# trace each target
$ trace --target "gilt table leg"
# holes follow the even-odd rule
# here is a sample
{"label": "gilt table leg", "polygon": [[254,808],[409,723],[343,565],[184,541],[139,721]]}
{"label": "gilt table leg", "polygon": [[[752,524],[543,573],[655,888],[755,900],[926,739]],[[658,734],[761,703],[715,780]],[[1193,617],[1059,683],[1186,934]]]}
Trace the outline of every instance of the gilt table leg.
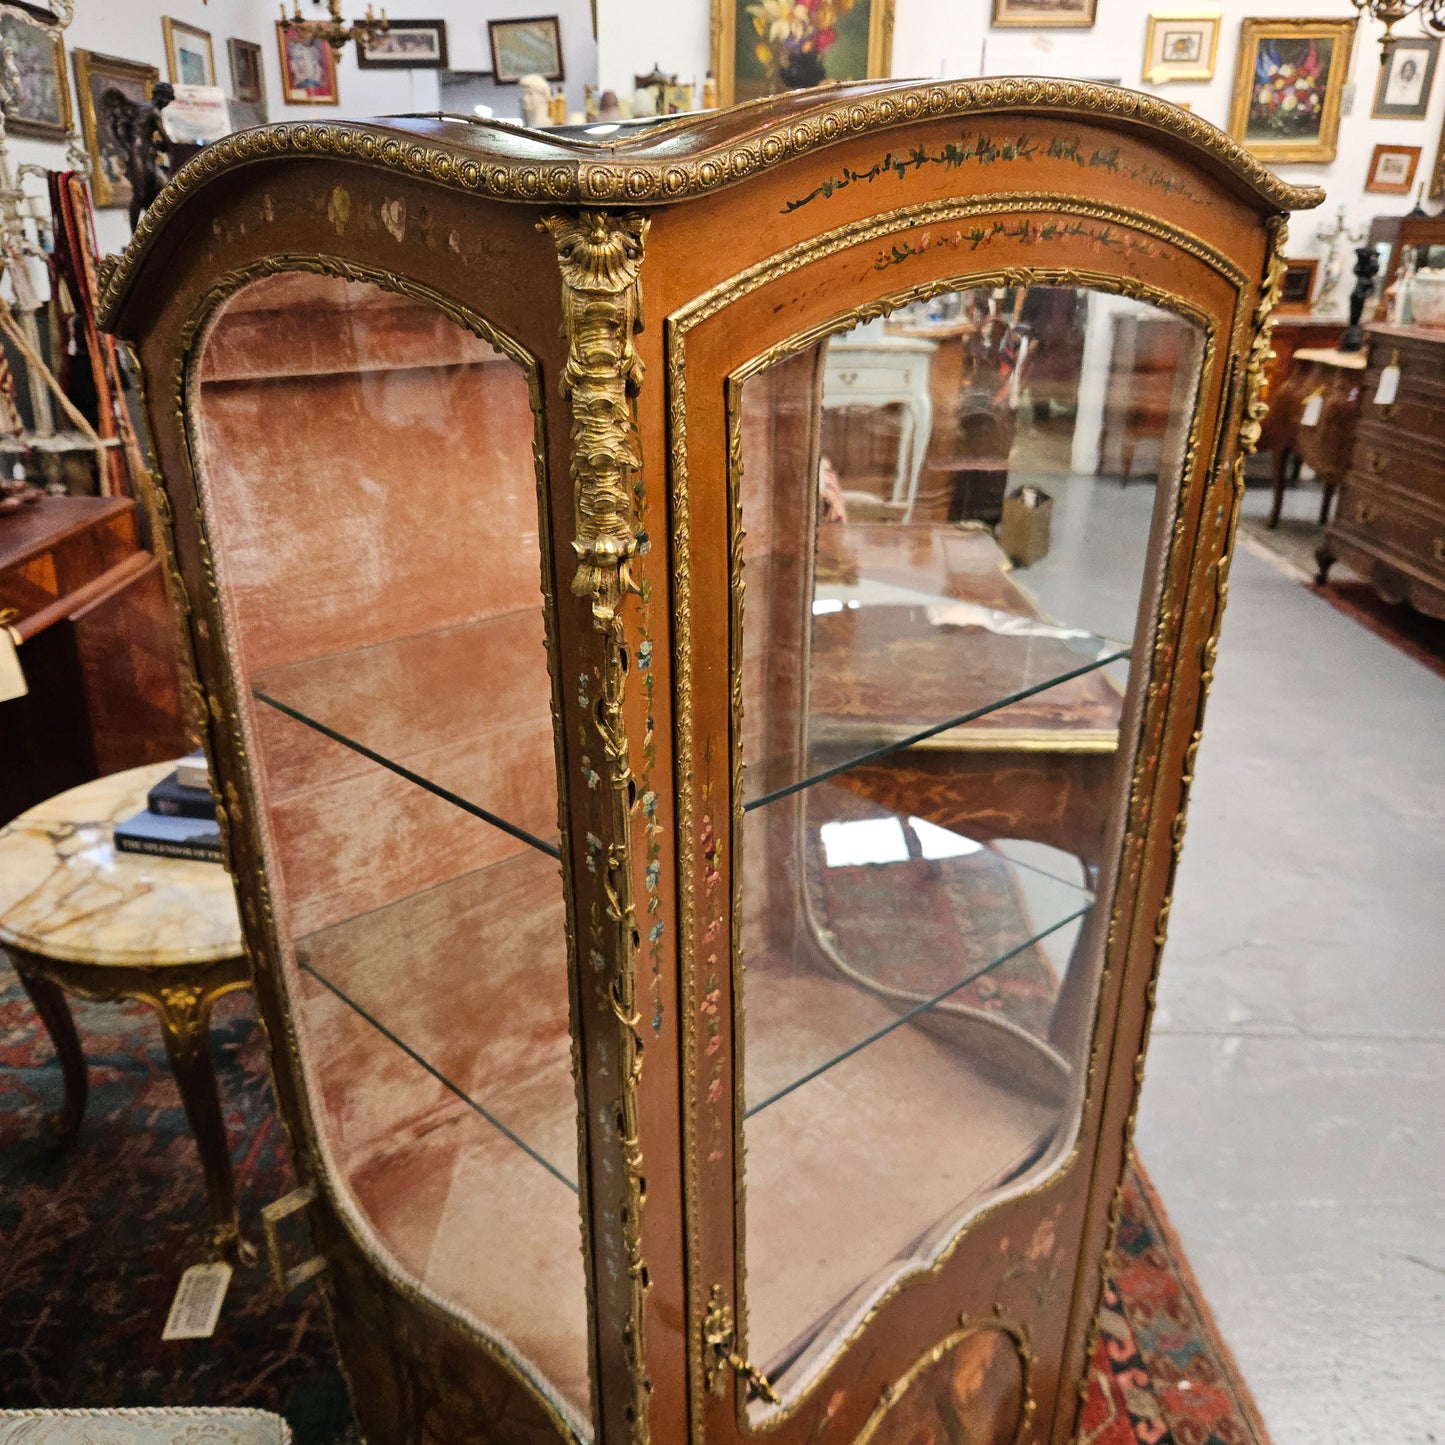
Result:
{"label": "gilt table leg", "polygon": [[186,982],[163,987],[156,998],[165,1046],[202,1162],[212,1228],[213,1251],[218,1259],[236,1254],[245,1262],[254,1259],[254,1248],[241,1239],[234,1201],[234,1189],[229,1147],[209,1045],[208,1027],[211,1008],[218,994],[199,983]]}
{"label": "gilt table leg", "polygon": [[82,1121],[88,1094],[88,1077],[86,1063],[69,1005],[60,986],[42,972],[27,965],[23,958],[15,957],[13,961],[22,984],[52,1040],[61,1066],[64,1092],[62,1108],[46,1117],[46,1127],[60,1140],[68,1142],[74,1138]]}

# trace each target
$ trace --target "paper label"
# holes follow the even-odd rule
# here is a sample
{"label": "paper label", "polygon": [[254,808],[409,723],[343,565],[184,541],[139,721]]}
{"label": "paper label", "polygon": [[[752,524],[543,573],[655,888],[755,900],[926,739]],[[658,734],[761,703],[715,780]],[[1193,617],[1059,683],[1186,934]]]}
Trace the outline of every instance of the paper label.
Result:
{"label": "paper label", "polygon": [[8,626],[0,625],[0,703],[25,696],[29,690],[22,670],[14,635]]}
{"label": "paper label", "polygon": [[1310,394],[1305,401],[1300,420],[1300,425],[1310,427],[1317,425],[1322,413],[1324,396],[1322,388]]}
{"label": "paper label", "polygon": [[1396,400],[1401,377],[1401,368],[1397,365],[1389,365],[1382,371],[1373,403],[1378,406],[1390,405]]}
{"label": "paper label", "polygon": [[233,1271],[230,1264],[222,1261],[190,1266],[183,1273],[163,1330],[162,1340],[173,1340],[209,1338],[214,1332]]}

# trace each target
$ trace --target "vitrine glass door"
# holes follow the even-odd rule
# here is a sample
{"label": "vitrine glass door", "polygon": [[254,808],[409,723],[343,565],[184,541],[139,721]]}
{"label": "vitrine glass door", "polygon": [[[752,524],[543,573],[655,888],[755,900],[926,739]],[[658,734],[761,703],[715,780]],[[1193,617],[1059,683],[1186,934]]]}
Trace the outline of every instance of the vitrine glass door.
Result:
{"label": "vitrine glass door", "polygon": [[[979,1211],[1044,1179],[1068,1158],[1081,1118],[1120,820],[1133,766],[1141,649],[1136,620],[1153,606],[1150,537],[1168,524],[1181,479],[1202,363],[1201,331],[1176,314],[1066,287],[952,292],[801,348],[744,381],[733,419],[741,434],[738,492],[746,590],[741,623],[743,797],[741,922],[746,1316],[748,1355],[788,1400],[814,1378],[886,1292],[936,1261]],[[1107,361],[1119,318],[1153,327],[1147,365],[1115,386]],[[1050,511],[1050,540],[1015,566],[995,535],[1005,508],[1025,524]],[[1133,450],[1132,481],[1106,474],[1125,442]],[[1084,366],[1103,343],[1104,372]]]}
{"label": "vitrine glass door", "polygon": [[330,1178],[357,1229],[392,1267],[509,1352],[582,1434],[590,1434],[587,1325],[579,1201],[577,1107],[571,1064],[565,900],[561,878],[531,383],[523,362],[420,299],[340,276],[292,272],[239,288],[205,335],[192,384],[193,435],[207,531],[238,673],[235,681],[261,808],[267,871],[309,1106]]}

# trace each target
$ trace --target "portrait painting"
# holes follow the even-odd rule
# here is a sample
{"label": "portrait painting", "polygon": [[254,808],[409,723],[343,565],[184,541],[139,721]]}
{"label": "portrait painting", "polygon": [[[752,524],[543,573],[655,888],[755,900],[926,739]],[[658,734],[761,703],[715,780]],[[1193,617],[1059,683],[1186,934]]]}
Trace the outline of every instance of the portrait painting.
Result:
{"label": "portrait painting", "polygon": [[1168,13],[1151,13],[1147,26],[1143,77],[1146,82],[1205,81],[1212,78],[1215,66],[1220,25],[1219,13]]}
{"label": "portrait painting", "polygon": [[0,11],[0,40],[8,47],[18,84],[13,102],[6,109],[6,126],[12,134],[63,139],[71,128],[71,107],[62,31],[54,24],[30,18],[29,11],[17,6]]}
{"label": "portrait painting", "polygon": [[101,120],[105,108],[103,101],[108,91],[117,90],[128,100],[138,105],[148,102],[160,74],[155,66],[77,48],[74,52],[75,78],[84,141],[92,162],[92,190],[97,207],[129,207],[133,195],[127,173],[125,151]]}
{"label": "portrait painting", "polygon": [[1373,118],[1424,119],[1427,111],[1441,42],[1437,36],[1411,36],[1391,39],[1381,64],[1372,111]]}
{"label": "portrait painting", "polygon": [[232,37],[227,39],[232,85],[232,94],[236,101],[247,103],[264,103],[264,78],[261,47],[256,43]]}
{"label": "portrait painting", "polygon": [[1230,133],[1261,161],[1326,162],[1335,159],[1342,92],[1346,81],[1356,22],[1352,20],[1246,20],[1242,23]]}
{"label": "portrait painting", "polygon": [[712,71],[718,82],[719,102],[724,105],[833,81],[845,81],[887,76],[889,71],[894,0],[713,0],[713,38]]}
{"label": "portrait painting", "polygon": [[328,41],[313,36],[285,21],[278,21],[276,25],[284,102],[290,104],[339,105],[339,93],[335,55]]}

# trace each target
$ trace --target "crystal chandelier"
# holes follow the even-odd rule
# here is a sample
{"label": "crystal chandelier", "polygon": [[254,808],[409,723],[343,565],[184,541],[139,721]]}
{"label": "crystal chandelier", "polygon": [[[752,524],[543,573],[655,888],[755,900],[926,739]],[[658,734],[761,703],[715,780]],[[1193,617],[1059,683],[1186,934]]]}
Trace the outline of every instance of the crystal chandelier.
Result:
{"label": "crystal chandelier", "polygon": [[[293,0],[293,15],[287,16],[285,0],[281,0],[281,17],[283,23],[312,39],[326,39],[338,58],[350,40],[356,40],[359,44],[373,42],[388,31],[389,25],[384,7],[378,17],[374,12],[372,4],[368,3],[365,17],[348,24],[342,19],[341,0],[325,0],[330,18],[323,20],[307,20],[301,15],[300,0]],[[321,4],[324,0],[312,0],[313,4]]]}
{"label": "crystal chandelier", "polygon": [[1399,38],[1393,35],[1393,26],[1412,15],[1418,14],[1423,28],[1430,34],[1445,35],[1445,0],[1351,0],[1362,18],[1367,13],[1386,28],[1381,41],[1382,51],[1388,55],[1390,47]]}

